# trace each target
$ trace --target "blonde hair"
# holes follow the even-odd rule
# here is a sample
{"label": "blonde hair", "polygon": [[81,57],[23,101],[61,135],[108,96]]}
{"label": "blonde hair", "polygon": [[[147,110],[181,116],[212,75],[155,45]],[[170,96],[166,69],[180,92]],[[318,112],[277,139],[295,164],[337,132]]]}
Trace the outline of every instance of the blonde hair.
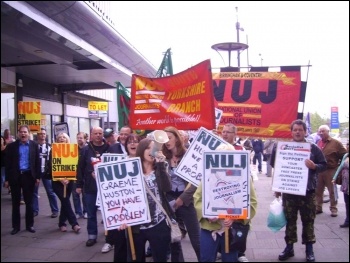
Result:
{"label": "blonde hair", "polygon": [[68,136],[69,135],[63,132],[59,133],[58,133],[56,137],[56,142],[58,142],[58,138],[61,136],[62,136],[66,139],[66,143],[70,143],[70,137]]}

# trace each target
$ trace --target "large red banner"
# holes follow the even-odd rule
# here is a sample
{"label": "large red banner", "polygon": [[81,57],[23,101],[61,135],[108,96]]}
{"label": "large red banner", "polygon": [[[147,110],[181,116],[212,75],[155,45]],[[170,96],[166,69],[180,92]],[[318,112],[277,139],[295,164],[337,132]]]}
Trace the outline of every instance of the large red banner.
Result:
{"label": "large red banner", "polygon": [[285,72],[227,72],[213,73],[213,81],[215,102],[215,106],[223,111],[223,113],[218,130],[222,130],[222,126],[227,123],[232,123],[238,127],[238,136],[270,137],[279,138],[290,138],[290,123],[298,117],[298,106],[301,90],[301,86],[300,71],[287,71]]}
{"label": "large red banner", "polygon": [[208,129],[215,129],[215,112],[212,75],[211,70],[210,60],[205,60],[195,66],[175,75],[162,78],[148,78],[134,74],[132,78],[130,113],[130,125],[132,129],[139,130],[152,130],[163,129],[168,126],[173,126],[178,129],[189,130],[195,130],[204,127]]}

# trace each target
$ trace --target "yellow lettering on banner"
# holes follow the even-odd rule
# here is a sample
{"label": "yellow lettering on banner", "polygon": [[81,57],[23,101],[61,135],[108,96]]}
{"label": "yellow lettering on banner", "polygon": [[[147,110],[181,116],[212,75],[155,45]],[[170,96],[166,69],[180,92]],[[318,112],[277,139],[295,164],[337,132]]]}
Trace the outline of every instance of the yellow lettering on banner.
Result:
{"label": "yellow lettering on banner", "polygon": [[54,157],[61,157],[65,158],[69,157],[76,158],[78,155],[78,147],[74,147],[77,145],[73,144],[54,143],[52,145],[52,153]]}
{"label": "yellow lettering on banner", "polygon": [[187,101],[182,103],[172,104],[171,104],[167,110],[167,112],[178,113],[191,113],[201,111],[201,109],[200,100],[193,100],[191,101]]}
{"label": "yellow lettering on banner", "polygon": [[18,114],[41,114],[41,103],[39,102],[21,101],[19,102],[18,103]]}
{"label": "yellow lettering on banner", "polygon": [[167,100],[171,100],[180,99],[197,95],[201,94],[205,94],[205,81],[203,81],[194,84],[183,89],[177,90],[169,93]]}
{"label": "yellow lettering on banner", "polygon": [[156,86],[149,80],[145,78],[136,77],[135,81],[136,91],[142,90],[155,91],[164,91],[164,89],[160,87]]}

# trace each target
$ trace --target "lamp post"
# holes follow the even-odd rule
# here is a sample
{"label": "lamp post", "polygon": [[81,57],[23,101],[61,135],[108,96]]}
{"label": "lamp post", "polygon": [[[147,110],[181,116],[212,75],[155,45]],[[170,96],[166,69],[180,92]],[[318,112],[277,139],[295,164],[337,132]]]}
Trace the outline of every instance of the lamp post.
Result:
{"label": "lamp post", "polygon": [[261,53],[259,53],[259,54],[261,61],[261,66],[263,66],[263,59]]}
{"label": "lamp post", "polygon": [[[241,29],[240,24],[238,20],[238,7],[235,7],[236,9],[237,22],[236,23],[237,39],[237,43],[240,43],[239,36],[239,31],[244,31],[244,28],[242,28]],[[240,50],[237,50],[237,58],[238,68],[240,68]]]}

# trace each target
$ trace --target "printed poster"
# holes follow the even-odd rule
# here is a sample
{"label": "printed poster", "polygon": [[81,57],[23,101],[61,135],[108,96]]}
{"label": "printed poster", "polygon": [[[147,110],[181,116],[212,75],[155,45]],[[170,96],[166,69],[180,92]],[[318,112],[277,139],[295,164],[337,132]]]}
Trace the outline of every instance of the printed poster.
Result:
{"label": "printed poster", "polygon": [[250,219],[250,163],[249,152],[243,151],[226,150],[224,151],[205,151],[203,155],[204,174],[202,181],[202,205],[203,217],[208,218],[214,217],[236,219]]}

